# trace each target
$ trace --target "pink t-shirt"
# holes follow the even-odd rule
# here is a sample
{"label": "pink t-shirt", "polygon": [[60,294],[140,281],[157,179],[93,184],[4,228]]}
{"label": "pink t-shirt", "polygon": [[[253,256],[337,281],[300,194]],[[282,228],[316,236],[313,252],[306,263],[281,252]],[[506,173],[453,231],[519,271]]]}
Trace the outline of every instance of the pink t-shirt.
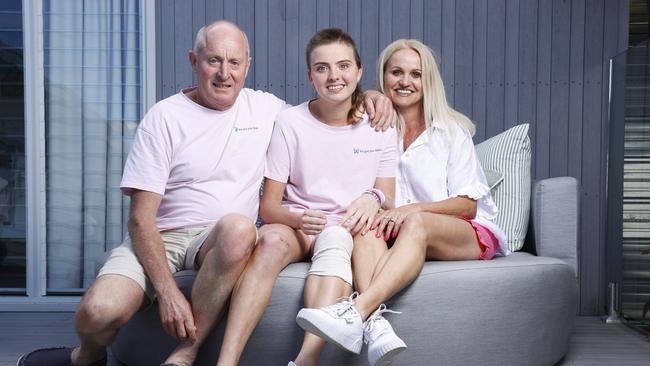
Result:
{"label": "pink t-shirt", "polygon": [[365,115],[359,123],[342,127],[334,127],[326,125],[313,117],[308,108],[308,101],[297,106],[286,109],[278,115],[267,154],[265,176],[270,179],[287,184],[283,200],[283,205],[293,211],[301,211],[308,208],[322,211],[328,216],[328,224],[337,224],[351,202],[360,196],[364,191],[373,187],[377,177],[395,177],[396,145],[397,140],[395,130],[391,129],[385,132],[375,132]]}
{"label": "pink t-shirt", "polygon": [[232,107],[224,112],[206,108],[190,100],[185,94],[192,89],[186,89],[154,105],[140,123],[125,165],[121,186],[123,193],[130,196],[132,189],[144,190],[164,195],[157,213],[157,225],[159,230],[202,226],[212,224],[228,213],[240,213],[256,221],[259,205],[259,190],[264,168],[265,155],[272,132],[275,118],[286,105],[283,101],[271,94],[244,88]]}

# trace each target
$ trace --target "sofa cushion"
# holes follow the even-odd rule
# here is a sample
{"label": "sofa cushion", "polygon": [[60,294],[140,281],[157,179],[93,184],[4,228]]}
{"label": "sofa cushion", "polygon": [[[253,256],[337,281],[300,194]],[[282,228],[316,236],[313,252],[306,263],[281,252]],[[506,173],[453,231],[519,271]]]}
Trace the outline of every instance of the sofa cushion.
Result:
{"label": "sofa cushion", "polygon": [[493,198],[499,210],[496,222],[506,235],[510,251],[519,251],[523,246],[528,227],[530,207],[531,177],[530,173],[531,165],[531,146],[528,134],[529,124],[522,124],[513,127],[477,145],[476,150],[482,166],[486,172],[495,172],[503,174],[503,180],[491,185]]}

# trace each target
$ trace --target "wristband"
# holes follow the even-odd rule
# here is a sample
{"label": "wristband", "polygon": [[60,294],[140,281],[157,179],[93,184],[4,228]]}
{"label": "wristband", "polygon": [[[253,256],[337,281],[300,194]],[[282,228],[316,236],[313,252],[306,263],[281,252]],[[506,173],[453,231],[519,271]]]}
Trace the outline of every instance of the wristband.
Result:
{"label": "wristband", "polygon": [[373,196],[378,203],[382,208],[385,202],[385,197],[384,193],[380,190],[376,188],[373,188],[368,190],[364,191],[365,194],[369,194]]}

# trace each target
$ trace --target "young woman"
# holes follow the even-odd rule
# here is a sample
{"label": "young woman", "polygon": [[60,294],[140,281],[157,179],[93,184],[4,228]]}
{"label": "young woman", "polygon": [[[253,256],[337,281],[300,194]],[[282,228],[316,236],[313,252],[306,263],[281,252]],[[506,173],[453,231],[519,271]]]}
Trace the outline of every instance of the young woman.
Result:
{"label": "young woman", "polygon": [[[386,309],[384,303],[416,278],[426,260],[490,260],[496,255],[509,255],[504,234],[494,222],[497,212],[471,139],[475,128],[470,120],[447,104],[442,80],[432,53],[427,46],[416,40],[398,40],[389,45],[382,53],[378,62],[378,74],[380,89],[392,100],[400,115],[396,196],[396,208],[386,210],[375,218],[369,235],[357,238],[353,257],[355,285],[360,294],[334,305],[319,309],[302,309],[299,316],[308,319],[309,327],[330,341],[364,339],[369,343],[368,354],[371,364],[384,364],[405,347],[381,313]],[[384,242],[392,238],[396,239],[389,250]]]}
{"label": "young woman", "polygon": [[[306,53],[309,80],[318,95],[316,99],[284,110],[278,115],[268,151],[263,195],[259,212],[266,224],[260,230],[258,243],[235,291],[241,293],[241,288],[254,286],[254,299],[249,298],[244,311],[248,312],[245,323],[238,327],[241,335],[250,335],[268,303],[274,283],[280,271],[289,264],[311,258],[312,263],[304,290],[304,305],[316,308],[335,303],[339,299],[352,293],[352,272],[350,262],[353,238],[368,230],[380,206],[391,208],[394,190],[396,132],[393,128],[385,132],[375,132],[365,115],[357,122],[354,113],[361,101],[360,81],[362,74],[361,61],[352,38],[339,29],[325,29],[315,34],[307,46]],[[314,335],[306,334],[300,352],[295,361],[300,366],[317,365],[325,342]],[[222,352],[237,353],[239,349],[222,350]]]}

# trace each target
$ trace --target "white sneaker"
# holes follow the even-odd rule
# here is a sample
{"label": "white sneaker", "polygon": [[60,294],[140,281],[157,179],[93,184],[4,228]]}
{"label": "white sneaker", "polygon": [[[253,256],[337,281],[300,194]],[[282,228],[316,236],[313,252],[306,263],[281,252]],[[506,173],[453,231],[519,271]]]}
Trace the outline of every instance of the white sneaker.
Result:
{"label": "white sneaker", "polygon": [[364,328],[362,319],[360,315],[353,305],[358,293],[354,292],[350,297],[339,302],[319,309],[308,309],[304,308],[300,310],[296,318],[298,325],[303,329],[355,354],[359,354],[363,344],[363,336]]}
{"label": "white sneaker", "polygon": [[293,362],[294,361],[289,361],[288,365],[286,366],[299,366]]}
{"label": "white sneaker", "polygon": [[364,342],[368,344],[368,360],[371,365],[376,366],[385,365],[389,363],[393,357],[407,348],[406,343],[395,334],[391,324],[381,315],[386,312],[395,313],[399,312],[388,310],[384,304],[381,304],[379,308],[368,319],[364,324]]}

